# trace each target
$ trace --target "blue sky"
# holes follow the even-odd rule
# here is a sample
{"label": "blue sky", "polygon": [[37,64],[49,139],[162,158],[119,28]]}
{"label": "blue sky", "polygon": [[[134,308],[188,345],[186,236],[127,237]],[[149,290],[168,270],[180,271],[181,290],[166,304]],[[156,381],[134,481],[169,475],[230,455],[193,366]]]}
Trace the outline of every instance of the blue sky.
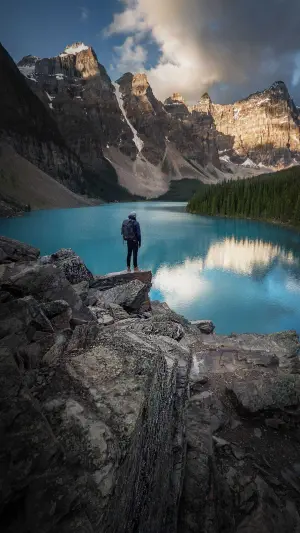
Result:
{"label": "blue sky", "polygon": [[89,2],[69,0],[52,0],[48,2],[44,0],[4,0],[4,8],[1,7],[0,29],[1,41],[16,62],[25,55],[31,54],[43,57],[50,57],[62,52],[66,45],[78,41],[82,41],[92,46],[95,50],[101,63],[108,66],[112,58],[112,46],[121,45],[124,39],[118,35],[108,39],[102,39],[101,30],[110,24],[114,12],[120,9],[120,3],[116,0],[105,1],[101,0],[90,0]]}

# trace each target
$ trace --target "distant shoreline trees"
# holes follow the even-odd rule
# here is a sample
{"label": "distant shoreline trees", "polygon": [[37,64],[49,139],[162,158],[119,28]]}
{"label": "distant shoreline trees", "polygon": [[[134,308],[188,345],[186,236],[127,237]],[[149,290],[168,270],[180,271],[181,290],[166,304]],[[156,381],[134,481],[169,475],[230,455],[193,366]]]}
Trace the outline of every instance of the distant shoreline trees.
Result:
{"label": "distant shoreline trees", "polygon": [[235,217],[249,218],[275,221],[300,227],[300,166],[297,166],[270,174],[266,174],[247,179],[240,179],[236,181],[226,181],[219,184],[207,186],[200,189],[192,198],[189,202],[186,210],[191,213],[214,216]]}

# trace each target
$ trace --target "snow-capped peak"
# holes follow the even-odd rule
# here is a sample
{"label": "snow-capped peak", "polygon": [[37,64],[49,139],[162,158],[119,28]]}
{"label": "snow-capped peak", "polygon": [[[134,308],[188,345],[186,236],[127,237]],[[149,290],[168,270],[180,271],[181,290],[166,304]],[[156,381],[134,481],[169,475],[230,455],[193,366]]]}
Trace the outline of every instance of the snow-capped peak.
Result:
{"label": "snow-capped peak", "polygon": [[60,54],[60,57],[64,57],[68,55],[76,55],[76,54],[85,50],[88,50],[89,47],[85,45],[85,44],[81,42],[77,42],[69,46],[67,46],[62,54]]}

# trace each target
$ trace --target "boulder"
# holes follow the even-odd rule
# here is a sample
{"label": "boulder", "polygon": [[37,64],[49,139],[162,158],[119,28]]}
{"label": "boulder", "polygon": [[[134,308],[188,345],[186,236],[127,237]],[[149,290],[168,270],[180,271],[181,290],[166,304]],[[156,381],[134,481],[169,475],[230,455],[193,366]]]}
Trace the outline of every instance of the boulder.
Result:
{"label": "boulder", "polygon": [[38,249],[34,247],[19,241],[2,236],[0,236],[0,263],[19,262],[35,261],[39,257],[40,253]]}
{"label": "boulder", "polygon": [[89,281],[93,280],[93,276],[82,260],[73,250],[69,249],[61,249],[49,256],[45,256],[41,258],[40,262],[43,264],[53,264],[61,269],[64,273],[68,281],[72,284],[78,284],[84,281]]}
{"label": "boulder", "polygon": [[32,296],[28,296],[20,299],[9,301],[0,306],[0,338],[3,338],[9,335],[24,332],[30,341],[33,336],[35,331],[53,332],[52,324],[43,312],[37,301]]}
{"label": "boulder", "polygon": [[51,302],[54,300],[64,300],[68,303],[72,310],[74,318],[80,318],[92,321],[93,317],[89,310],[85,307],[80,298],[76,293],[62,271],[53,265],[45,265],[37,264],[23,269],[23,271],[9,278],[2,284],[2,288],[13,294],[20,296],[33,295],[38,301],[47,302]]}
{"label": "boulder", "polygon": [[102,316],[98,318],[98,323],[105,326],[112,325],[114,323],[114,319],[111,315],[105,314],[102,315]]}
{"label": "boulder", "polygon": [[[35,334],[43,332],[35,332],[30,344],[23,343],[19,346],[16,352],[18,356],[18,364],[19,368],[26,371],[39,368],[43,363],[43,359],[46,353],[55,345],[56,345],[59,340],[60,333],[43,333],[40,337]],[[64,335],[68,335],[68,333],[64,332]]]}
{"label": "boulder", "polygon": [[66,301],[62,300],[56,300],[42,305],[43,310],[45,314],[50,320],[55,330],[62,330],[70,328],[70,321],[72,318],[72,310],[70,306]]}
{"label": "boulder", "polygon": [[162,316],[160,317],[153,317],[149,319],[131,318],[117,322],[117,327],[125,330],[132,331],[138,334],[156,335],[160,335],[164,336],[169,337],[177,341],[179,341],[184,337],[185,333],[185,329],[183,325],[172,321],[167,317]]}
{"label": "boulder", "polygon": [[197,327],[201,332],[202,333],[206,334],[210,334],[214,332],[215,326],[211,320],[198,320],[196,321],[192,321],[191,324]]}
{"label": "boulder", "polygon": [[155,315],[164,315],[169,314],[174,312],[170,309],[170,308],[166,302],[161,302],[157,300],[155,300],[151,302],[151,306],[152,314]]}
{"label": "boulder", "polygon": [[145,284],[140,281],[135,279],[126,284],[118,285],[110,289],[104,291],[98,292],[97,297],[97,305],[117,304],[128,310],[133,311],[138,311],[143,305],[148,298],[148,288]]}
{"label": "boulder", "polygon": [[78,295],[85,304],[88,296],[89,288],[89,282],[86,280],[84,280],[77,284],[73,284],[73,288]]}
{"label": "boulder", "polygon": [[70,307],[68,303],[64,300],[55,300],[50,302],[41,304],[41,306],[45,314],[50,320],[55,317],[67,311]]}
{"label": "boulder", "polygon": [[232,384],[227,386],[227,390],[230,395],[237,403],[240,409],[253,413],[263,410],[278,410],[286,407],[299,405],[300,401],[300,376],[292,374],[279,374],[274,377],[269,376],[266,380],[264,376],[258,379],[253,380],[249,379],[239,380],[234,380]]}
{"label": "boulder", "polygon": [[111,314],[116,322],[122,320],[129,318],[130,315],[123,309],[120,305],[112,303],[107,305],[107,309],[109,313],[110,314]]}
{"label": "boulder", "polygon": [[29,266],[35,265],[37,261],[30,261],[22,262],[24,261],[20,262],[12,262],[1,264],[0,265],[0,281],[1,283],[12,276],[17,274]]}
{"label": "boulder", "polygon": [[155,301],[151,301],[151,311],[153,316],[156,317],[160,317],[162,316],[169,320],[180,324],[186,328],[190,328],[191,323],[183,316],[178,314],[171,309],[166,302]]}

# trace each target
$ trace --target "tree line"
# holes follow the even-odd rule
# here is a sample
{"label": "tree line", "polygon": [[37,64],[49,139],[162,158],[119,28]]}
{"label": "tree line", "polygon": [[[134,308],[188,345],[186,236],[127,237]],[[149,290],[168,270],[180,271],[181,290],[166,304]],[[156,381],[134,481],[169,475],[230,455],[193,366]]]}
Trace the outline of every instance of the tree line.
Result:
{"label": "tree line", "polygon": [[219,184],[206,186],[200,189],[192,198],[188,203],[187,210],[192,213],[214,216],[222,216],[251,218],[269,220],[300,226],[300,166],[296,166],[291,168],[269,174],[261,175],[253,178],[243,179],[239,179],[235,181],[225,181]]}

